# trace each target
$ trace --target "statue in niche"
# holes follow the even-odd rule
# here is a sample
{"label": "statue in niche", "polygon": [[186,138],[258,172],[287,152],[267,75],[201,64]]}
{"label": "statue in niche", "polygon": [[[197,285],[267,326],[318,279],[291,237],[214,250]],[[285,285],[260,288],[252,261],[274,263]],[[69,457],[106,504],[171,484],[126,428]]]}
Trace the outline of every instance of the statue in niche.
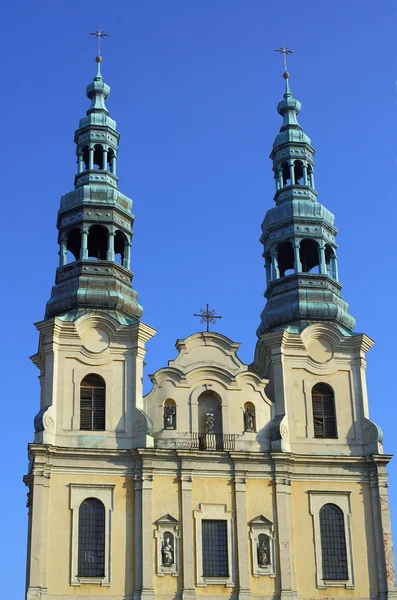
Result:
{"label": "statue in niche", "polygon": [[169,534],[165,534],[162,544],[161,552],[162,556],[162,566],[172,566],[174,563],[174,553],[172,536]]}
{"label": "statue in niche", "polygon": [[258,566],[263,568],[270,564],[269,557],[269,550],[267,536],[261,535],[260,534],[257,546],[257,554]]}
{"label": "statue in niche", "polygon": [[215,415],[214,411],[211,407],[206,414],[206,424],[205,422],[206,431],[204,432],[213,434],[214,433],[215,419]]}
{"label": "statue in niche", "polygon": [[255,411],[254,409],[247,406],[244,412],[244,417],[245,431],[250,432],[254,432],[255,430]]}
{"label": "statue in niche", "polygon": [[171,404],[169,404],[164,406],[164,425],[165,429],[175,429],[176,427],[176,406]]}

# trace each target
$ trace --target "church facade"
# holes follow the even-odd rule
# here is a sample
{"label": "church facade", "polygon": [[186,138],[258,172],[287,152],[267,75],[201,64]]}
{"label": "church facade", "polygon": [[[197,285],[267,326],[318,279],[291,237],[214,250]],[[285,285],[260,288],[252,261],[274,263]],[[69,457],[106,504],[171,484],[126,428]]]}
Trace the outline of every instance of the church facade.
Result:
{"label": "church facade", "polygon": [[38,352],[31,358],[40,371],[40,406],[34,421],[35,437],[29,448],[29,470],[24,480],[28,488],[28,540],[26,599],[58,600],[81,599],[141,600],[208,599],[306,600],[339,598],[392,600],[397,598],[387,487],[386,467],[391,457],[383,453],[381,431],[369,418],[364,359],[373,342],[366,335],[353,332],[355,322],[342,295],[338,277],[334,215],[318,202],[314,179],[314,148],[296,119],[301,106],[290,91],[288,73],[284,73],[286,90],[277,108],[283,120],[271,153],[276,190],[274,207],[267,211],[261,229],[268,288],[252,365],[243,364],[237,355],[239,344],[216,332],[199,332],[176,342],[177,357],[151,376],[152,390],[144,397],[142,387],[145,345],[156,332],[141,321],[142,311],[132,286],[130,255],[133,222],[132,201],[119,191],[116,169],[119,135],[106,107],[110,89],[102,78],[98,55],[96,76],[86,89],[91,104],[75,135],[78,170],[72,191],[62,196],[58,217],[59,265],[44,319],[36,325],[40,335]]}

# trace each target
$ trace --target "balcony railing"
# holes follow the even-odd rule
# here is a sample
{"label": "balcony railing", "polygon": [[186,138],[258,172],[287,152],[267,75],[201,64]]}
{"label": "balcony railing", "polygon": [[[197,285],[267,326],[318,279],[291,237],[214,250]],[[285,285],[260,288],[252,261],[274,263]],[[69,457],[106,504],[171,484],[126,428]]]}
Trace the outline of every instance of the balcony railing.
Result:
{"label": "balcony railing", "polygon": [[235,448],[235,442],[239,434],[205,433],[191,432],[187,432],[185,435],[186,441],[178,441],[174,444],[176,449],[202,450],[211,451],[233,451]]}

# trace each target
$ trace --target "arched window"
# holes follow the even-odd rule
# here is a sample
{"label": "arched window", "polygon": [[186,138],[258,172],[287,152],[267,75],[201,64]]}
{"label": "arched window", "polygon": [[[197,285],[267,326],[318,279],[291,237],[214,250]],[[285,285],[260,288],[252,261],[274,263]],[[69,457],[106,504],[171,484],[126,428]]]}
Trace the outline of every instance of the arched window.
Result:
{"label": "arched window", "polygon": [[114,244],[115,260],[123,266],[125,266],[126,250],[126,237],[121,231],[117,230],[115,236],[114,240]]}
{"label": "arched window", "polygon": [[222,410],[220,397],[215,393],[211,391],[205,391],[199,396],[198,402],[199,449],[206,450],[206,449],[221,450],[223,449],[222,423]]}
{"label": "arched window", "polygon": [[81,242],[81,234],[79,229],[76,228],[68,232],[67,238],[67,242],[66,247],[68,255],[68,263],[75,260],[79,260],[80,256]]}
{"label": "arched window", "polygon": [[84,146],[81,152],[82,152],[83,160],[85,169],[83,170],[88,170],[89,166],[89,150],[88,146]]}
{"label": "arched window", "polygon": [[320,510],[320,527],[322,558],[322,571],[323,579],[328,580],[348,580],[348,569],[346,545],[344,521],[344,516],[342,510],[334,504],[325,504]]}
{"label": "arched window", "polygon": [[328,274],[335,279],[337,279],[336,258],[335,252],[333,248],[328,244],[326,244],[325,247],[325,260]]}
{"label": "arched window", "polygon": [[78,577],[105,577],[105,509],[103,503],[94,498],[88,498],[81,503],[79,510],[78,539]]}
{"label": "arched window", "polygon": [[163,414],[164,424],[164,429],[171,430],[176,429],[176,402],[172,399],[167,399],[164,404],[164,410]]}
{"label": "arched window", "polygon": [[94,158],[93,156],[94,169],[102,169],[103,165],[103,149],[102,145],[98,144],[97,143],[94,147]]}
{"label": "arched window", "polygon": [[294,273],[294,256],[293,247],[291,242],[283,242],[277,246],[278,260],[278,265],[280,274],[280,278]]}
{"label": "arched window", "polygon": [[80,430],[105,431],[105,400],[106,392],[104,380],[99,375],[91,374],[85,377],[81,383],[80,388]]}
{"label": "arched window", "polygon": [[284,162],[281,166],[282,172],[283,182],[283,186],[291,185],[291,181],[290,168],[288,163]]}
{"label": "arched window", "polygon": [[318,243],[311,239],[303,239],[300,244],[300,259],[302,266],[302,272],[310,273],[309,272],[317,266],[316,272],[318,272],[319,263],[318,248]]}
{"label": "arched window", "polygon": [[248,402],[244,406],[244,432],[256,432],[256,415],[254,403]]}
{"label": "arched window", "polygon": [[331,387],[323,383],[319,383],[312,388],[312,401],[313,415],[314,437],[319,438],[337,438],[336,418],[335,411],[334,393]]}
{"label": "arched window", "polygon": [[298,160],[297,159],[294,163],[294,172],[295,184],[298,185],[303,185],[303,165],[302,161]]}
{"label": "arched window", "polygon": [[90,227],[88,235],[88,257],[100,260],[106,260],[107,252],[107,242],[108,232],[106,228],[102,226],[98,225],[94,225]]}

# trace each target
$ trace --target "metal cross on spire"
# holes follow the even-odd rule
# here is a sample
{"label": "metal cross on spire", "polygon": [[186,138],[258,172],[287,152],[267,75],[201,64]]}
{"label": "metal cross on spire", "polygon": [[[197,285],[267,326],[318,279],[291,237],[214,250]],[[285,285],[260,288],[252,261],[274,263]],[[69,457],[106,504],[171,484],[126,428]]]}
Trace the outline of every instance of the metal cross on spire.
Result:
{"label": "metal cross on spire", "polygon": [[284,72],[287,73],[287,55],[293,53],[293,50],[288,49],[283,41],[282,44],[280,48],[279,49],[275,49],[275,51],[280,53],[283,55],[284,65]]}
{"label": "metal cross on spire", "polygon": [[220,319],[223,317],[219,316],[214,315],[216,314],[214,309],[209,309],[209,305],[207,302],[206,307],[206,309],[200,309],[200,313],[198,314],[194,314],[193,316],[199,317],[201,318],[200,323],[206,323],[206,331],[209,332],[209,324],[212,323],[216,323],[216,319]]}
{"label": "metal cross on spire", "polygon": [[111,34],[109,34],[102,31],[99,24],[98,27],[97,31],[93,32],[90,32],[89,35],[92,35],[97,37],[98,47],[98,56],[100,56],[100,48],[101,38],[107,37]]}

